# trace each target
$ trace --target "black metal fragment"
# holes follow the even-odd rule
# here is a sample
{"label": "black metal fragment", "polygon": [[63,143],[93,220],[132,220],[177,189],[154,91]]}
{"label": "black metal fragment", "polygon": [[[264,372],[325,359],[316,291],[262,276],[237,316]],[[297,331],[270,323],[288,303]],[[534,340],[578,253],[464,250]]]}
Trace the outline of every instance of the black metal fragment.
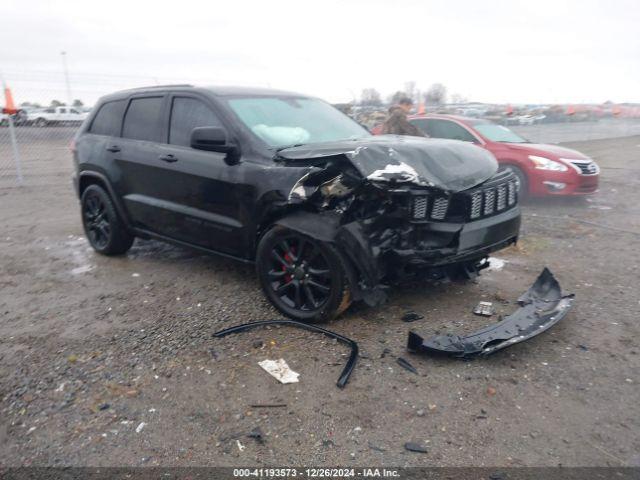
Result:
{"label": "black metal fragment", "polygon": [[410,311],[405,313],[402,317],[402,321],[407,322],[411,322],[419,320],[424,318],[424,316],[412,311]]}
{"label": "black metal fragment", "polygon": [[338,388],[344,388],[347,383],[356,363],[358,355],[358,344],[354,341],[337,333],[313,325],[291,320],[268,320],[266,321],[261,321],[244,324],[228,328],[217,332],[213,334],[214,337],[219,338],[232,334],[239,333],[256,327],[274,325],[286,325],[306,330],[317,333],[321,333],[328,337],[350,346],[351,352],[346,364],[337,382]]}
{"label": "black metal fragment", "polygon": [[418,352],[466,358],[477,356],[485,356],[514,344],[524,341],[545,331],[562,319],[572,306],[574,294],[562,295],[561,287],[551,272],[546,267],[534,283],[518,300],[520,308],[497,323],[488,326],[472,334],[462,337],[458,335],[438,335],[425,340],[415,332],[409,332],[407,349],[412,352]]}
{"label": "black metal fragment", "polygon": [[404,448],[409,451],[413,452],[422,453],[428,453],[428,452],[427,448],[417,443],[412,442],[408,442],[404,444]]}
{"label": "black metal fragment", "polygon": [[264,435],[260,427],[256,427],[248,433],[247,437],[255,439],[258,443],[263,444],[264,442]]}
{"label": "black metal fragment", "polygon": [[402,367],[411,372],[415,374],[419,374],[416,368],[406,360],[402,357],[398,357],[397,359],[397,363]]}

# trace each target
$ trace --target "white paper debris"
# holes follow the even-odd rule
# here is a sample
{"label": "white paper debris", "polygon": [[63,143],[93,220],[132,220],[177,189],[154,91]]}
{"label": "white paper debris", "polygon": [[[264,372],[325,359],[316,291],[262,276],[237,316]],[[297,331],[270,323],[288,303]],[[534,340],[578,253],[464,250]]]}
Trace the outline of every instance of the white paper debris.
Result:
{"label": "white paper debris", "polygon": [[264,370],[284,384],[293,383],[297,383],[299,374],[290,369],[285,360],[281,358],[277,360],[269,360],[269,359],[259,362],[259,364]]}
{"label": "white paper debris", "polygon": [[135,431],[136,433],[140,433],[142,431],[146,424],[145,422],[141,422],[137,427]]}

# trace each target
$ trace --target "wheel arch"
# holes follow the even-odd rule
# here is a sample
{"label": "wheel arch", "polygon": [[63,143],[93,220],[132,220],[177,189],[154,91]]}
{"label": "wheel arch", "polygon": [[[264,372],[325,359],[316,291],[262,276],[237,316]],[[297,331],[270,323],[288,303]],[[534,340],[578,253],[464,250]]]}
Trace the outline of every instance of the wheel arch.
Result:
{"label": "wheel arch", "polygon": [[107,192],[115,207],[118,213],[123,220],[127,228],[131,229],[131,223],[126,211],[120,199],[116,194],[111,184],[106,176],[101,173],[92,171],[83,171],[79,173],[78,184],[78,195],[80,199],[84,191],[91,185],[96,185],[102,187]]}

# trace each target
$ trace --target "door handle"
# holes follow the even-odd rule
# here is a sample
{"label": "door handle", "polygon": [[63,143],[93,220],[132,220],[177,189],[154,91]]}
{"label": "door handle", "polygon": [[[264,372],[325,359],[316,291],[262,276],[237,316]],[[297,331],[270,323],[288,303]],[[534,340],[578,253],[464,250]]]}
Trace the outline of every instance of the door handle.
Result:
{"label": "door handle", "polygon": [[171,163],[178,161],[178,158],[171,154],[167,154],[169,155],[162,155],[158,158],[161,160],[166,162]]}
{"label": "door handle", "polygon": [[119,146],[115,145],[112,146],[107,148],[107,151],[114,153],[120,152],[121,150]]}

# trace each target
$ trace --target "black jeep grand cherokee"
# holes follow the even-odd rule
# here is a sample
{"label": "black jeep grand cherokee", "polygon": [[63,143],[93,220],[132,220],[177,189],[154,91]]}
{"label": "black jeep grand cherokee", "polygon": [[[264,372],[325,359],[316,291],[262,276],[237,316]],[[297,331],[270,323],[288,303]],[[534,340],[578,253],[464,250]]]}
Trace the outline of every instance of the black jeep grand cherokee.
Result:
{"label": "black jeep grand cherokee", "polygon": [[92,248],[105,255],[123,254],[130,248],[135,237],[161,239],[254,263],[266,296],[284,315],[307,321],[325,320],[342,313],[352,301],[363,300],[372,306],[385,300],[385,287],[411,279],[441,277],[474,272],[487,265],[487,254],[516,242],[520,221],[516,182],[510,171],[498,172],[497,162],[488,151],[461,141],[392,136],[371,136],[365,129],[322,100],[288,92],[239,88],[199,88],[185,85],[147,88],[119,92],[102,98],[75,138],[74,158],[76,169],[75,184],[81,201],[82,221]]}

